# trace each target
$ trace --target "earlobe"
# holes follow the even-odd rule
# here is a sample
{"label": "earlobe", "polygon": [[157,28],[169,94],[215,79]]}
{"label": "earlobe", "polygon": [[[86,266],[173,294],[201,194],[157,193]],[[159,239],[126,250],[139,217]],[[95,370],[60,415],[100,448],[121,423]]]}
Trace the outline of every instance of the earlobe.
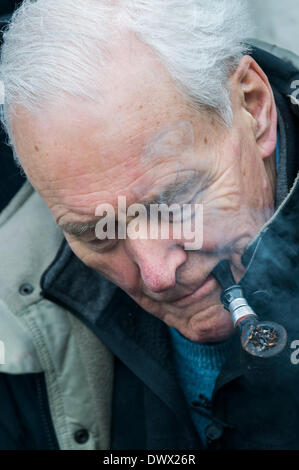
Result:
{"label": "earlobe", "polygon": [[251,115],[254,120],[255,134],[256,141],[259,148],[262,158],[266,158],[272,154],[275,148],[276,144],[277,115],[273,92],[266,75],[252,57],[248,56],[244,56],[241,60],[237,69],[235,78],[241,95],[243,106]]}

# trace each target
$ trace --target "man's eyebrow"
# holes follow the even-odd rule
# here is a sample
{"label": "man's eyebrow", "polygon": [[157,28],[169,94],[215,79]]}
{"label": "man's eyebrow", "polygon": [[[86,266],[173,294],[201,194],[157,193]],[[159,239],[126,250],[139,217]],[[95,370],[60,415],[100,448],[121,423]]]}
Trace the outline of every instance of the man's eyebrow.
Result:
{"label": "man's eyebrow", "polygon": [[58,220],[57,224],[62,230],[70,235],[77,237],[81,237],[85,235],[93,233],[99,220],[89,220],[91,221],[83,222],[76,222],[60,223]]}
{"label": "man's eyebrow", "polygon": [[[179,182],[175,182],[171,183],[156,196],[155,195],[154,199],[141,202],[145,207],[149,207],[152,204],[164,204],[171,205],[174,201],[175,197],[180,197],[185,195],[192,189],[194,185],[198,183],[200,177],[198,172],[197,172],[190,177],[190,176]],[[96,220],[92,219],[93,220],[82,222],[68,222],[64,223],[59,221],[56,222],[59,227],[65,232],[75,237],[79,238],[85,235],[89,235],[95,232],[95,228],[101,217]]]}
{"label": "man's eyebrow", "polygon": [[176,197],[180,197],[186,195],[192,189],[194,185],[198,183],[200,176],[198,172],[179,182],[174,182],[170,184],[164,189],[156,196],[152,200],[143,202],[143,203],[147,208],[151,204],[164,204],[171,205]]}

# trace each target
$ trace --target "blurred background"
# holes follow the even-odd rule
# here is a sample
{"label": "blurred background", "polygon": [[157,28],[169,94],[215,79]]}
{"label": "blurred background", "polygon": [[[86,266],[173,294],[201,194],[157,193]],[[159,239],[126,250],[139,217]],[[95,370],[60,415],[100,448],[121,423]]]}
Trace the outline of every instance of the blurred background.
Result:
{"label": "blurred background", "polygon": [[299,55],[299,0],[247,0],[250,13],[256,28],[256,38],[279,46],[290,50]]}

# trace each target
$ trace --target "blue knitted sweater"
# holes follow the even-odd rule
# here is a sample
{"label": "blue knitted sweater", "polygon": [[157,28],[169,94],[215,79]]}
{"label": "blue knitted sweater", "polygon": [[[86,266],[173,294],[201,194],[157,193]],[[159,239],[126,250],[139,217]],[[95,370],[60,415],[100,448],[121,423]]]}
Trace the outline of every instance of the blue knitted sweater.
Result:
{"label": "blue knitted sweater", "polygon": [[[217,343],[199,343],[191,341],[182,336],[176,329],[169,327],[171,335],[174,353],[175,364],[180,384],[188,404],[191,405],[192,401],[197,401],[200,394],[204,395],[206,398],[211,399],[216,380],[222,366],[226,360],[230,349],[231,338],[225,341]],[[206,444],[205,428],[211,421],[207,418],[202,416],[190,406],[191,417],[204,444]]]}

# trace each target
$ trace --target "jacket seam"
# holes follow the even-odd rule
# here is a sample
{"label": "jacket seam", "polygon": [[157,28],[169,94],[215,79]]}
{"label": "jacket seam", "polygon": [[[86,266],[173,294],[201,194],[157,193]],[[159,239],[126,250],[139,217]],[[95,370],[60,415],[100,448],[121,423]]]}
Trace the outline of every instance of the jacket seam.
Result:
{"label": "jacket seam", "polygon": [[44,399],[42,393],[42,385],[40,379],[39,375],[36,379],[37,391],[39,406],[41,414],[42,421],[43,421],[45,431],[50,450],[54,450],[56,447],[53,442],[53,441],[49,427],[49,423],[46,414],[44,407]]}
{"label": "jacket seam", "polygon": [[[34,318],[31,318],[29,322],[28,319],[26,322],[31,330],[36,343],[36,349],[38,350],[41,357],[41,362],[45,367],[44,371],[45,375],[46,387],[48,392],[49,406],[52,398],[52,406],[51,411],[61,422],[63,419],[63,424],[61,423],[58,431],[54,429],[62,441],[62,447],[70,448],[73,449],[72,440],[65,417],[66,413],[64,406],[63,393],[62,395],[59,373],[58,375],[48,350],[47,346],[43,340],[42,334]],[[49,382],[49,377],[52,377],[50,384]],[[50,391],[54,389],[54,394]]]}

